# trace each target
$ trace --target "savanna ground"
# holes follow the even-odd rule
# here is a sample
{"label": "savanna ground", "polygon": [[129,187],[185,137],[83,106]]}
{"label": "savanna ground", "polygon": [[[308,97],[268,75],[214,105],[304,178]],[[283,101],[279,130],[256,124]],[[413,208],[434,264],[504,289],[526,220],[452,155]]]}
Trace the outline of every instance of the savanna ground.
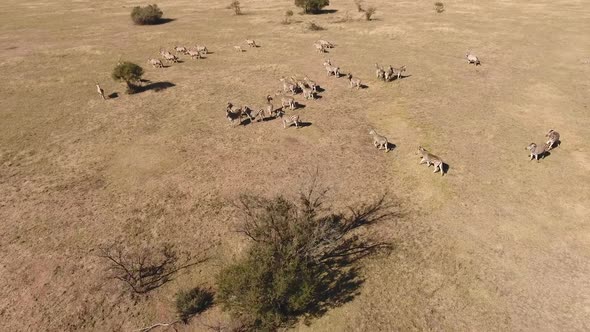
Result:
{"label": "savanna ground", "polygon": [[[295,17],[292,25],[279,24],[286,9],[295,9],[291,1],[242,1],[245,16],[234,17],[224,1],[164,0],[157,2],[171,22],[154,26],[133,26],[128,16],[134,1],[5,0],[0,3],[1,104],[0,115],[0,316],[4,331],[131,330],[174,318],[173,301],[176,291],[197,285],[213,287],[216,272],[239,257],[249,242],[235,231],[235,213],[228,203],[242,193],[294,195],[317,169],[322,183],[330,188],[333,206],[344,206],[389,192],[397,196],[406,217],[376,226],[376,231],[396,244],[392,254],[364,262],[364,282],[353,300],[296,329],[324,331],[491,330],[590,330],[590,158],[588,154],[590,86],[590,38],[590,11],[584,1],[546,0],[479,1],[457,0],[445,2],[446,12],[435,14],[432,1],[372,1],[378,9],[374,22],[359,21],[352,0],[334,0],[329,14]],[[170,242],[187,251],[207,250],[208,262],[177,273],[172,281],[142,297],[133,300],[119,282],[106,278],[104,261],[96,255],[99,245],[115,242],[128,244]],[[231,128],[224,116],[225,102],[264,106],[264,97],[280,88],[279,77],[306,74],[326,89],[317,101],[299,101],[307,107],[295,111],[311,126],[284,130],[278,120]],[[145,79],[175,84],[168,89],[125,96],[123,86],[110,80],[110,72],[119,59],[136,62],[146,69]],[[172,48],[176,44],[206,44],[213,53],[204,60],[190,60],[162,69],[147,67],[147,57],[156,57],[160,47]],[[525,145],[540,141],[550,127],[562,133],[562,144],[540,163],[528,161]],[[363,80],[369,88],[350,92],[346,78],[327,78],[321,62],[326,58]],[[422,165],[414,150],[421,144],[443,158],[450,166],[444,178]],[[408,66],[407,78],[386,84],[375,79],[373,63]],[[185,330],[203,330],[226,318],[216,307],[186,326]],[[387,136],[396,148],[387,154],[371,148],[370,127]],[[311,43],[321,37],[338,45],[324,56],[316,53]],[[250,37],[262,46],[239,54],[231,48]],[[94,81],[99,81],[108,94],[119,92],[119,97],[102,102],[95,92]],[[479,55],[483,65],[475,68],[462,58],[468,49]],[[327,28],[313,33],[303,28],[310,19]],[[354,21],[336,23],[348,11]]]}

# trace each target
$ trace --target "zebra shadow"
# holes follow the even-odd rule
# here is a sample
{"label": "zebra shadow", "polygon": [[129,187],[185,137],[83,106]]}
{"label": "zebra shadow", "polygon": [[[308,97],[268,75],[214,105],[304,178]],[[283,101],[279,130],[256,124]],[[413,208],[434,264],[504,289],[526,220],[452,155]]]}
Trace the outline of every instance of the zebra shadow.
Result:
{"label": "zebra shadow", "polygon": [[119,97],[119,93],[118,92],[114,92],[112,93],[107,96],[109,100],[110,99],[114,99]]}
{"label": "zebra shadow", "polygon": [[308,127],[312,125],[312,123],[310,122],[300,121],[302,122],[299,122],[298,126],[303,128]]}
{"label": "zebra shadow", "polygon": [[369,87],[369,86],[365,84],[361,84],[360,87],[360,89],[368,89]]}
{"label": "zebra shadow", "polygon": [[397,145],[393,143],[389,143],[388,141],[387,145],[387,149],[390,151],[392,151],[396,149],[397,147]]}

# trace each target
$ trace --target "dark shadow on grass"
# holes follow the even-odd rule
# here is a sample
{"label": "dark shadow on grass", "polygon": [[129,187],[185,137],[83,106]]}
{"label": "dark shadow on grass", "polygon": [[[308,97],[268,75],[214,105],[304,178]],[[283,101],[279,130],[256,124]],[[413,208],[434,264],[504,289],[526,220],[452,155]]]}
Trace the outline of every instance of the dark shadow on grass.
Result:
{"label": "dark shadow on grass", "polygon": [[360,87],[362,89],[367,89],[370,87],[364,84],[361,84]]}
{"label": "dark shadow on grass", "polygon": [[161,18],[155,23],[150,25],[160,25],[169,23],[177,20],[178,19],[168,18]]}
{"label": "dark shadow on grass", "polygon": [[319,86],[316,86],[316,90],[319,94],[320,93],[325,91],[325,89]]}
{"label": "dark shadow on grass", "polygon": [[119,97],[119,93],[118,92],[114,92],[108,95],[108,99],[114,99]]}
{"label": "dark shadow on grass", "polygon": [[390,151],[392,151],[397,148],[397,145],[392,143],[388,143],[387,145],[387,149]]}
{"label": "dark shadow on grass", "polygon": [[317,15],[332,14],[338,12],[338,10],[336,9],[320,9],[322,10],[315,11],[309,14],[313,15]]}
{"label": "dark shadow on grass", "polygon": [[310,122],[300,121],[302,122],[299,122],[298,126],[301,127],[308,127],[312,125],[312,123]]}
{"label": "dark shadow on grass", "polygon": [[451,168],[449,164],[445,163],[443,163],[442,167],[443,171],[443,175],[448,173],[450,169]]}
{"label": "dark shadow on grass", "polygon": [[136,93],[139,93],[150,90],[154,90],[155,92],[159,92],[168,89],[168,88],[176,86],[176,85],[170,82],[165,81],[163,82],[159,82],[151,83],[147,85],[139,87]]}

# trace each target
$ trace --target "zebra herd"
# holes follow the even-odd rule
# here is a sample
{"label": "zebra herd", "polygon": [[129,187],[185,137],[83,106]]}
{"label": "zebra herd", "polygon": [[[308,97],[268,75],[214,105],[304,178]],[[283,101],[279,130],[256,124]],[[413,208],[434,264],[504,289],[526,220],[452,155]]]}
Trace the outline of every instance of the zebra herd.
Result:
{"label": "zebra herd", "polygon": [[[207,47],[202,45],[196,45],[195,47],[187,48],[184,46],[175,46],[174,49],[176,55],[165,49],[161,48],[159,53],[164,60],[171,63],[178,63],[180,59],[179,60],[178,54],[183,54],[189,56],[193,59],[203,59],[205,54],[206,55],[209,53]],[[164,68],[164,64],[162,60],[155,58],[150,58],[147,62],[155,68]]]}
{"label": "zebra herd", "polygon": [[[293,76],[279,78],[283,88],[276,91],[275,96],[280,96],[280,108],[275,108],[273,104],[274,98],[270,95],[266,95],[266,105],[256,110],[249,106],[238,107],[231,102],[227,103],[225,116],[234,127],[242,124],[245,118],[251,123],[280,118],[284,129],[294,125],[297,129],[301,124],[299,115],[285,116],[286,110],[295,110],[299,105],[293,97],[300,92],[306,100],[316,100],[321,89],[317,83],[306,76],[302,79]],[[187,55],[194,59],[202,59],[204,55],[210,54],[207,47],[202,45],[197,45],[189,49],[183,46],[174,46],[175,55],[165,49],[160,49],[160,54],[165,61],[175,63],[179,61],[178,53]],[[530,151],[530,160],[542,158],[556,145],[560,145],[560,134],[552,129],[546,134],[547,142],[541,145],[534,143],[529,144],[525,149]],[[375,62],[376,78],[385,82],[400,79],[406,70],[406,65],[396,68],[390,65],[385,69]],[[420,145],[416,153],[421,157],[419,164],[434,165],[434,173],[439,172],[444,176],[444,163],[441,158],[431,153]],[[375,147],[386,152],[390,151],[388,139],[372,129],[369,133],[373,139],[373,143]],[[332,60],[328,59],[323,63],[327,76],[341,77],[340,67],[333,65]],[[319,53],[326,53],[328,49],[334,48],[334,44],[324,40],[318,40],[313,45]],[[346,74],[351,88],[359,89],[364,87],[360,80],[350,73]],[[481,65],[480,59],[469,51],[465,56],[468,63],[477,66]],[[155,68],[164,68],[163,60],[151,58],[147,62]],[[246,44],[250,47],[260,47],[254,40],[246,39]],[[104,91],[97,82],[96,86],[98,94],[105,100]],[[241,46],[237,45],[233,48],[240,53],[244,51]]]}

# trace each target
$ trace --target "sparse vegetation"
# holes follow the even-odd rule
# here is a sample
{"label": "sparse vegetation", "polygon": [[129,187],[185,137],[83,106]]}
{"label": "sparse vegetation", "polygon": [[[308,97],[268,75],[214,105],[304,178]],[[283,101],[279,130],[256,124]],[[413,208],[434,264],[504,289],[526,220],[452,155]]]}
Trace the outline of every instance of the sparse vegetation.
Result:
{"label": "sparse vegetation", "polygon": [[239,231],[252,240],[252,245],[243,260],[224,269],[218,277],[218,300],[226,310],[253,330],[273,330],[290,325],[302,316],[310,318],[320,315],[328,309],[351,299],[361,282],[358,276],[358,267],[354,263],[359,259],[380,250],[389,248],[388,244],[368,236],[364,229],[368,226],[393,216],[388,203],[382,198],[370,204],[351,209],[349,214],[324,210],[325,191],[316,193],[314,187],[294,201],[280,196],[271,199],[249,196],[242,197],[238,205],[240,210],[245,212]]}
{"label": "sparse vegetation", "polygon": [[322,9],[330,4],[328,0],[295,0],[295,5],[298,7],[302,8],[304,13],[306,14],[310,14],[319,13]]}
{"label": "sparse vegetation", "polygon": [[376,7],[370,6],[364,12],[365,17],[367,21],[370,21],[372,17],[375,13],[376,11]]}
{"label": "sparse vegetation", "polygon": [[134,23],[140,25],[149,25],[156,24],[160,22],[163,15],[162,9],[161,11],[156,4],[152,4],[154,5],[149,5],[145,7],[139,7],[141,6],[134,7],[131,13],[131,17]]}
{"label": "sparse vegetation", "polygon": [[290,24],[291,22],[291,18],[294,14],[295,13],[291,10],[287,10],[285,13],[285,16],[282,22],[284,24]]}
{"label": "sparse vegetation", "polygon": [[108,264],[107,270],[110,271],[112,278],[122,281],[136,294],[144,294],[160,286],[169,281],[170,276],[181,269],[197,264],[204,260],[195,260],[193,256],[188,253],[175,250],[174,246],[167,243],[157,246],[147,246],[139,248],[125,248],[119,245],[111,245],[100,248],[100,255],[98,256],[107,260]]}
{"label": "sparse vegetation", "polygon": [[131,94],[137,92],[139,89],[137,83],[140,82],[141,78],[144,73],[143,68],[136,64],[129,62],[120,62],[114,69],[112,73],[112,78],[116,81],[122,81],[126,83],[127,87],[127,93]]}
{"label": "sparse vegetation", "polygon": [[233,0],[228,7],[228,9],[232,9],[233,10],[235,15],[242,15],[241,6],[241,5],[239,0]]}
{"label": "sparse vegetation", "polygon": [[186,291],[180,291],[176,296],[175,303],[176,309],[179,319],[186,323],[191,317],[204,311],[210,307],[213,303],[213,295],[210,291],[197,287]]}
{"label": "sparse vegetation", "polygon": [[445,11],[444,4],[441,2],[435,2],[434,7],[434,8],[437,13],[441,13]]}
{"label": "sparse vegetation", "polygon": [[307,26],[306,26],[308,30],[313,31],[320,31],[325,30],[325,28],[319,25],[314,22],[308,22]]}
{"label": "sparse vegetation", "polygon": [[357,11],[360,12],[364,12],[362,0],[354,0],[355,6],[357,7]]}

